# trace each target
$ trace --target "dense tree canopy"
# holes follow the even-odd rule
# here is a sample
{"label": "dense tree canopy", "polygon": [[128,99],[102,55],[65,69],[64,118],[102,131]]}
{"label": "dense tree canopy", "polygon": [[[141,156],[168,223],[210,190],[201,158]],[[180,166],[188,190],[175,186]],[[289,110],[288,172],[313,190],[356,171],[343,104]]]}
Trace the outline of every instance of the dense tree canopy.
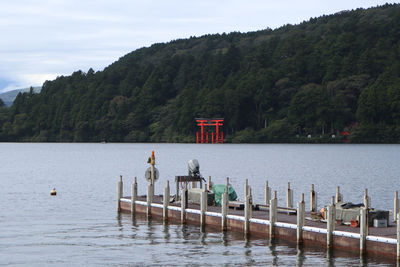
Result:
{"label": "dense tree canopy", "polygon": [[400,4],[386,5],[375,8],[347,11],[311,19],[298,25],[286,25],[275,30],[267,29],[258,32],[218,34],[173,41],[166,44],[157,44],[131,52],[101,71],[76,71],[72,75],[45,82],[40,93],[31,92],[19,94],[10,108],[0,107],[0,141],[31,141],[96,142],[104,140],[114,142],[193,142],[197,128],[194,117],[225,117],[224,130],[227,142],[323,142],[340,141],[342,131],[349,131],[352,142],[400,142]]}

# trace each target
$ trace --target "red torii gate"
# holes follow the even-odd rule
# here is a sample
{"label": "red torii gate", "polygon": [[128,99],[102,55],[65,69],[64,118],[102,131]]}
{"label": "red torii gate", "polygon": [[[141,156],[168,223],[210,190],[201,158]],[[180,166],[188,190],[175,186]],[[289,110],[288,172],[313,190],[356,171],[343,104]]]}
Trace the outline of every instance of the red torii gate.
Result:
{"label": "red torii gate", "polygon": [[204,133],[204,126],[216,126],[215,139],[214,141],[214,132],[211,132],[211,143],[223,143],[223,133],[222,131],[220,132],[218,127],[223,125],[224,118],[214,118],[210,119],[206,118],[196,118],[197,126],[200,126],[201,129],[200,134],[200,141],[199,138],[199,132],[196,132],[196,143],[209,143],[209,138],[208,132]]}

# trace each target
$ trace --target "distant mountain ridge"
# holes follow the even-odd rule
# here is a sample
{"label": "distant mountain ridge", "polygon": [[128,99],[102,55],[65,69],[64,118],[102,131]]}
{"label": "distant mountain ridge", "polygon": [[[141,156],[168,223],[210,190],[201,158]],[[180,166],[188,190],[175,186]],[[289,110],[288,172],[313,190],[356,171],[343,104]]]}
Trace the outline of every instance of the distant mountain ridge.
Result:
{"label": "distant mountain ridge", "polygon": [[[30,90],[30,88],[24,88],[22,89],[16,89],[11,91],[3,92],[5,93],[0,93],[0,99],[2,99],[4,103],[7,107],[10,107],[13,103],[18,94],[21,93],[29,92]],[[36,86],[38,87],[32,87],[35,94],[40,92],[42,87],[40,86]]]}

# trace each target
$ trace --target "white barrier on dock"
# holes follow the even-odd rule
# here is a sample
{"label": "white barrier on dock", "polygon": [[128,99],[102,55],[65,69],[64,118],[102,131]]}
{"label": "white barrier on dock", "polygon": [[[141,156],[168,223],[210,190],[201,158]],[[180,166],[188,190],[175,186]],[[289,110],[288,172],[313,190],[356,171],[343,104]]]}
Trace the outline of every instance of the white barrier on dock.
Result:
{"label": "white barrier on dock", "polygon": [[360,234],[358,233],[354,233],[342,231],[334,231],[333,230],[332,235],[337,236],[349,237],[350,238],[360,239]]}
{"label": "white barrier on dock", "polygon": [[397,240],[393,238],[389,238],[374,236],[368,236],[367,235],[366,240],[378,242],[392,244],[396,245],[397,244]]}
{"label": "white barrier on dock", "polygon": [[249,221],[253,223],[263,224],[269,226],[270,224],[271,223],[267,220],[258,219],[254,218],[249,219]]}
{"label": "white barrier on dock", "polygon": [[205,214],[206,216],[219,217],[221,218],[222,216],[222,214],[214,212],[205,212]]}

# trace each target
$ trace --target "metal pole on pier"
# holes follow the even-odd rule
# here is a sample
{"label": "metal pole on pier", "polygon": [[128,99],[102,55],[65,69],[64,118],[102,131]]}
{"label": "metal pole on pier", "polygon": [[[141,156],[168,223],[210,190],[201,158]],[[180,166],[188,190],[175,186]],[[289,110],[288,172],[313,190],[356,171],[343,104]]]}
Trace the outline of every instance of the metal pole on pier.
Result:
{"label": "metal pole on pier", "polygon": [[340,202],[343,202],[343,196],[340,192],[340,186],[337,186],[336,191],[336,204]]}
{"label": "metal pole on pier", "polygon": [[365,248],[365,246],[367,233],[367,208],[365,207],[360,209],[360,255],[364,255],[366,246]]}
{"label": "metal pole on pier", "polygon": [[201,193],[201,207],[200,205],[201,213],[201,217],[200,219],[201,227],[204,227],[206,224],[206,216],[205,214],[207,210],[208,200],[207,184],[206,186],[205,184],[204,188]]}
{"label": "metal pole on pier", "polygon": [[147,204],[146,211],[147,217],[151,217],[151,206],[153,198],[152,191],[153,193],[152,189],[152,187],[153,189],[152,184],[149,184],[147,188],[147,194],[146,198]]}
{"label": "metal pole on pier", "polygon": [[310,200],[310,211],[313,212],[317,212],[317,194],[314,190],[314,184],[311,185]]}
{"label": "metal pole on pier", "polygon": [[302,242],[302,234],[303,228],[305,221],[305,206],[304,197],[304,193],[302,193],[301,196],[301,200],[297,205],[297,244],[303,243]]}
{"label": "metal pole on pier", "polygon": [[368,195],[368,191],[365,187],[364,192],[364,196],[363,203],[364,201],[364,206],[366,209],[366,235],[370,234],[369,233],[369,223],[368,225],[369,217],[369,208],[371,205],[371,200],[369,196]]}
{"label": "metal pole on pier", "polygon": [[121,204],[120,199],[122,198],[123,194],[123,186],[122,175],[120,175],[120,180],[118,181],[117,188],[117,211],[120,212],[121,210]]}
{"label": "metal pole on pier", "polygon": [[136,211],[136,207],[137,193],[137,179],[135,176],[134,181],[134,182],[131,187],[131,212],[133,215]]}
{"label": "metal pole on pier", "polygon": [[330,204],[327,208],[327,246],[329,248],[331,248],[333,244],[333,232],[335,229],[335,211],[336,209],[334,201],[335,198],[332,195],[331,202],[331,206]]}
{"label": "metal pole on pier", "polygon": [[251,206],[250,199],[250,195],[247,195],[245,199],[245,208],[244,213],[245,217],[244,226],[244,233],[246,237],[248,236],[250,232],[249,229],[249,221],[251,214],[250,215]]}
{"label": "metal pole on pier", "polygon": [[370,199],[368,195],[368,191],[366,187],[364,190],[363,202],[364,206],[364,207],[368,209],[370,206]]}
{"label": "metal pole on pier", "polygon": [[182,188],[181,199],[181,223],[184,224],[186,223],[186,217],[187,201],[188,194],[187,193],[187,183],[186,181],[183,190]]}
{"label": "metal pole on pier", "polygon": [[222,208],[221,213],[222,213],[221,224],[222,231],[226,231],[227,229],[227,223],[228,205],[228,195],[226,192],[222,194],[222,198],[221,207]]}
{"label": "metal pole on pier", "polygon": [[275,224],[277,220],[277,191],[274,191],[274,194],[273,199],[270,200],[270,207],[269,211],[270,221],[270,240],[275,238]]}
{"label": "metal pole on pier", "polygon": [[248,179],[245,179],[244,192],[244,202],[246,198],[249,193]]}
{"label": "metal pole on pier", "polygon": [[397,216],[398,212],[399,214],[399,204],[398,191],[395,191],[394,203],[393,216],[393,221],[395,222],[397,221],[398,223]]}
{"label": "metal pole on pier", "polygon": [[397,262],[400,262],[400,213],[397,213]]}
{"label": "metal pole on pier", "polygon": [[221,225],[222,231],[226,231],[227,229],[227,218],[229,206],[229,197],[228,199],[229,191],[229,178],[226,178],[226,186],[225,191],[222,195],[221,210],[222,216],[221,221]]}
{"label": "metal pole on pier", "polygon": [[170,191],[169,180],[167,180],[166,185],[165,189],[164,187],[163,204],[163,219],[164,221],[168,221],[168,207],[170,199]]}
{"label": "metal pole on pier", "polygon": [[290,182],[288,182],[288,184],[286,194],[286,203],[288,208],[293,208],[293,190],[290,189]]}
{"label": "metal pole on pier", "polygon": [[267,205],[268,206],[270,202],[271,196],[271,189],[268,184],[268,180],[266,181],[265,190],[265,205]]}

